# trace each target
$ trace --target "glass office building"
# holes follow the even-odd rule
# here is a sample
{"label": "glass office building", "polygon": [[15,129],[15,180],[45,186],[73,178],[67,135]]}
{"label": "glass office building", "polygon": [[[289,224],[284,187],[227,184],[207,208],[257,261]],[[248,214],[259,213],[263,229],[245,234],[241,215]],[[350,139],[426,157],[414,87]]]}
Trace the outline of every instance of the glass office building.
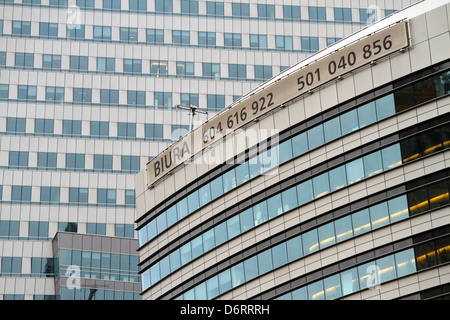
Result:
{"label": "glass office building", "polygon": [[[277,74],[314,53],[416,1],[366,1],[362,2],[322,1],[267,1],[263,3],[248,1],[124,0],[1,0],[0,8],[0,299],[140,299],[140,277],[122,275],[136,272],[135,267],[120,260],[134,262],[138,252],[129,249],[138,247],[138,234],[135,228],[136,213],[135,176],[155,156],[188,131],[190,121],[187,111],[174,108],[176,104],[197,106],[208,114],[196,113],[195,123],[201,123]],[[130,238],[136,244],[117,247],[106,243],[126,243]],[[68,282],[80,284],[81,288],[67,287]],[[61,238],[75,240],[61,246]],[[107,256],[121,255],[118,261]],[[74,281],[77,275],[81,276],[80,283]],[[83,236],[71,238],[67,233]]]}
{"label": "glass office building", "polygon": [[[219,299],[286,300],[383,299],[449,299],[450,193],[450,4],[446,1],[421,1],[360,30],[294,65],[250,92],[149,162],[136,177],[136,201],[142,299],[187,300]],[[335,17],[344,20],[354,16],[352,11],[335,9]],[[310,9],[310,17],[321,20],[329,11]],[[183,151],[189,156],[179,153],[182,143],[191,148]]]}

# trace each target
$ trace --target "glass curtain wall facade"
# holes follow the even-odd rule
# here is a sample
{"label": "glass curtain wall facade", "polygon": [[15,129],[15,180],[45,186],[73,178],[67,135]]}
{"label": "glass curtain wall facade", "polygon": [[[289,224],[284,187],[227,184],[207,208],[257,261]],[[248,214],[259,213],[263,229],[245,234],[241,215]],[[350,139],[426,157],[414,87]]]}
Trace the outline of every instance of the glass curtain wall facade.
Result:
{"label": "glass curtain wall facade", "polygon": [[[392,2],[376,1],[346,7],[330,2],[323,6],[295,1],[272,0],[264,4],[230,1],[118,0],[90,1],[60,0],[9,0],[0,2],[0,253],[0,299],[139,299],[135,265],[118,264],[119,268],[112,267],[113,261],[105,258],[110,267],[103,273],[103,256],[114,254],[132,255],[128,250],[115,252],[82,246],[66,246],[59,250],[52,250],[52,244],[66,232],[84,236],[80,241],[90,243],[92,236],[114,239],[139,241],[135,228],[136,209],[135,176],[155,156],[188,131],[190,122],[187,111],[174,108],[177,104],[198,106],[209,114],[196,114],[195,125],[208,119],[269,79],[319,50],[417,1]],[[82,289],[72,291],[60,281],[67,281],[68,266],[80,264]],[[215,184],[201,190],[198,206],[202,206],[222,193]],[[158,218],[158,233],[172,226],[172,219]],[[109,282],[110,289],[92,288],[100,280]],[[241,180],[223,189],[239,187]],[[196,209],[196,204],[190,200],[190,209]],[[149,229],[147,240],[154,236]],[[130,263],[136,263],[134,255]]]}
{"label": "glass curtain wall facade", "polygon": [[[287,102],[279,102],[270,113],[245,125],[232,139],[236,145],[231,154],[219,143],[199,151],[190,161],[178,164],[155,181],[150,173],[152,162],[136,176],[137,229],[138,233],[142,295],[144,299],[202,300],[206,299],[305,300],[362,299],[448,299],[449,241],[450,170],[448,165],[450,141],[450,55],[442,49],[450,43],[450,4],[424,2],[396,13],[353,35],[351,44],[335,43],[329,52],[339,52],[379,32],[387,30],[401,21],[407,21],[408,47],[360,67]],[[255,90],[249,94],[279,94],[276,81],[290,76],[303,67],[322,68],[320,52],[262,86],[262,93]],[[352,22],[353,11],[335,7],[333,11],[341,22]],[[310,6],[309,13],[318,21],[325,20],[329,11]],[[260,5],[258,10],[267,17],[272,15],[272,7]],[[286,10],[292,19],[303,18],[303,11]],[[276,135],[262,134],[255,140],[251,133],[278,130]],[[244,102],[230,109],[251,105]],[[367,53],[371,44],[360,48]],[[417,32],[425,26],[427,34]],[[218,115],[229,116],[228,110]],[[216,162],[201,162],[219,158]]]}

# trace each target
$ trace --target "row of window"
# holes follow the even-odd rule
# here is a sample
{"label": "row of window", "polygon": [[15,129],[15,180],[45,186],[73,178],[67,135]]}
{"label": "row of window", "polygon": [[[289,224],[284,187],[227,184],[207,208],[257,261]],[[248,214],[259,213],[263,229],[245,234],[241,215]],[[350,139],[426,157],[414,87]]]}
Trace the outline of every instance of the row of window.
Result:
{"label": "row of window", "polygon": [[[265,222],[334,191],[396,167],[402,163],[401,143],[397,143],[342,165],[303,182],[271,197],[230,218],[187,243],[170,254],[181,258],[181,264],[170,264],[170,255],[153,265],[147,272],[150,276],[150,283],[154,284],[160,280],[159,273],[166,275],[215,247]],[[390,203],[383,203],[371,208],[354,214],[352,229],[349,216],[341,220],[342,224],[350,228],[344,232],[335,233],[335,224],[331,223],[310,233],[303,235],[305,245],[303,252],[309,254],[321,248],[336,243],[338,239],[345,240],[347,235],[357,235],[383,226],[408,216],[408,207],[410,214],[416,214],[429,209],[428,198],[433,205],[429,208],[433,208],[449,203],[449,196],[447,182],[445,181],[424,189],[419,192],[424,196],[417,200],[419,190],[413,193],[406,201],[406,196],[399,199],[395,199]],[[447,124],[439,128],[421,134],[418,139],[422,138],[426,141],[423,146],[427,151],[432,146],[441,146],[432,150],[437,151],[443,148],[442,136],[447,135],[446,139],[450,148],[450,129]],[[163,230],[167,228],[167,222],[163,220],[164,216],[160,214],[154,223],[149,223],[146,236],[139,229],[139,239],[153,238],[157,233],[159,227]],[[422,152],[420,156],[430,154]]]}
{"label": "row of window", "polygon": [[[20,221],[12,220],[0,220],[0,239],[12,239],[19,238],[20,228]],[[30,221],[28,224],[28,236],[33,239],[38,238],[48,238],[49,234],[48,235],[49,222],[41,221]],[[115,224],[115,236],[118,237],[134,238],[134,224]],[[87,223],[86,228],[86,234],[102,235],[106,235],[106,223]],[[78,224],[75,222],[58,222],[58,231],[65,232],[78,232]]]}
{"label": "row of window", "polygon": [[[176,61],[176,77],[200,78],[205,79],[252,80],[258,81],[272,78],[273,66],[257,65],[253,65],[254,79],[247,77],[247,68],[251,67],[244,64],[228,64],[228,77],[221,77],[221,63],[202,63],[202,76],[195,76],[194,70],[195,66],[194,62]],[[140,75],[160,77],[167,77],[174,76],[169,74],[169,62],[166,60],[150,60],[150,73],[143,72],[142,63],[142,59],[123,59],[123,71],[119,74],[130,75]],[[44,54],[42,57],[42,70],[65,71],[61,67],[61,55],[49,54]],[[112,73],[116,74],[116,59],[112,58],[96,57],[97,67],[96,71],[100,73]],[[88,72],[89,56],[70,56],[69,71],[82,72],[84,71]],[[15,53],[15,67],[19,68],[30,69],[34,68],[34,53]],[[145,104],[141,97],[134,96],[132,93],[128,97],[128,104]],[[6,52],[0,52],[0,66],[6,66]],[[60,92],[49,93],[50,97],[57,94],[61,102],[64,98],[64,89]],[[312,45],[316,48],[317,41],[313,39]],[[288,68],[285,66],[281,66],[279,72]],[[83,102],[83,97],[73,97],[78,98]],[[7,94],[3,92],[2,97]]]}
{"label": "row of window", "polygon": [[[450,87],[448,78],[449,70],[440,74],[430,77],[415,84],[409,89],[415,89],[420,98],[409,100],[406,106],[403,97],[404,88],[402,89],[333,118],[322,124],[313,127],[283,142],[278,146],[261,153],[211,181],[180,200],[175,204],[142,227],[139,231],[140,247],[174,224],[216,198],[277,166],[289,161],[318,147],[354,131],[374,123],[422,102],[450,93]],[[373,153],[373,159],[368,159],[366,172],[361,171],[363,167],[355,163],[358,170],[350,173],[361,178],[365,173],[369,175],[381,170],[389,169],[388,165],[394,164],[398,165],[412,157],[410,153],[414,151],[403,142],[401,147],[403,154],[401,158],[399,143],[397,152],[392,154],[396,160],[384,159],[386,167],[380,166],[381,160],[377,155]],[[419,156],[441,149],[436,147],[439,143],[443,146],[448,147],[450,138],[450,133],[443,128],[443,132],[438,134],[438,140],[423,138],[423,144],[432,149],[425,151]],[[340,186],[342,179],[332,179],[331,191]],[[349,177],[348,183],[355,181],[354,177]],[[316,191],[315,197],[321,193]],[[321,180],[317,177],[317,184]]]}
{"label": "row of window", "polygon": [[[82,120],[62,120],[62,133],[55,132],[55,122],[59,120],[49,119],[35,119],[34,124],[34,135],[56,136],[77,137],[101,139],[112,137],[110,127],[110,123],[106,121],[90,121],[90,136],[82,135]],[[117,122],[117,134],[115,138],[138,138],[137,131],[138,126],[144,126],[144,139],[154,139],[163,140],[163,124],[140,124],[125,122]],[[27,118],[6,117],[6,134],[29,134],[26,130]],[[137,156],[122,156],[122,170],[139,170],[139,161]],[[189,126],[185,125],[171,125],[171,139],[176,140],[188,132]],[[21,162],[20,158],[13,158],[19,166]],[[29,158],[26,153],[21,153],[24,160]],[[56,167],[56,154],[53,159],[54,167]],[[133,164],[129,164],[130,159]],[[13,154],[17,157],[19,154]],[[101,169],[100,165],[97,169]]]}
{"label": "row of window", "polygon": [[[306,299],[316,300],[323,299],[335,299],[379,284],[440,264],[450,261],[450,238],[448,236],[437,241],[432,241],[398,253],[369,262],[336,275],[329,277],[292,292],[293,295],[286,294],[281,298]],[[181,295],[176,299],[212,299],[244,283],[303,257],[309,254],[307,250],[320,245],[317,239],[310,239],[311,231],[307,233],[290,239],[264,251],[232,267],[227,269],[203,282]],[[324,280],[333,285],[326,287],[330,290],[324,290]],[[345,274],[343,283],[340,283],[340,274]],[[344,287],[347,288],[342,292],[332,290]],[[305,287],[310,295],[303,296]],[[429,263],[429,256],[435,259]],[[375,274],[378,279],[369,278]],[[328,292],[328,297],[323,293]],[[326,243],[329,238],[325,238]]]}
{"label": "row of window", "polygon": [[140,294],[137,292],[126,291],[116,290],[108,290],[96,288],[95,290],[90,288],[69,288],[61,285],[59,296],[58,294],[57,299],[66,300],[104,300],[141,300]]}
{"label": "row of window", "polygon": [[[116,89],[99,89],[99,103],[102,105],[115,105],[127,107],[143,107],[147,106],[146,101],[146,91],[127,90],[127,104],[120,104],[119,101],[120,90]],[[45,102],[52,103],[65,103],[65,87],[45,86]],[[23,101],[42,101],[37,99],[38,93],[38,87],[33,85],[17,85],[17,99]],[[73,88],[73,104],[92,104],[93,96],[93,91],[89,88]],[[214,111],[222,110],[225,106],[225,95],[217,94],[206,94],[206,105],[201,108]],[[173,96],[172,92],[158,92],[153,92],[154,99],[152,106],[157,108],[160,107],[174,107],[172,95]],[[180,103],[187,106],[192,105],[199,106],[199,94],[193,93],[180,93]],[[5,84],[0,84],[0,99],[9,99],[9,85]],[[233,96],[234,101],[240,96]]]}
{"label": "row of window", "polygon": [[[290,5],[282,5],[282,9],[277,16],[274,4],[257,4],[254,12],[250,8],[250,3],[231,3],[231,17],[244,18],[280,19],[295,20],[301,20],[301,14],[300,6]],[[375,9],[371,9],[359,8],[359,21],[354,19],[351,8],[336,7],[332,8],[334,12],[334,17],[327,17],[327,7],[308,6],[308,19],[314,21],[356,22],[360,22],[365,23],[377,21],[377,13]],[[206,1],[206,15],[218,17],[225,16],[225,3],[220,1]],[[181,14],[199,14],[199,1],[191,0],[181,0],[180,9]],[[174,13],[173,0],[155,0],[155,12],[160,13]],[[128,0],[129,7],[129,11],[147,12],[147,0]],[[102,0],[102,9],[118,10],[122,9],[121,0]],[[76,5],[80,8],[86,8],[95,9],[95,0],[77,0]],[[68,0],[50,0],[49,5],[67,7],[68,5]],[[22,4],[41,5],[41,0],[23,0]],[[383,13],[387,16],[395,12],[395,10],[389,9],[385,9]],[[1,3],[14,3],[14,0],[2,0]]]}
{"label": "row of window", "polygon": [[[63,198],[67,199],[69,204],[88,204],[89,188],[68,187],[67,194],[63,194]],[[49,187],[43,186],[39,188],[40,190],[40,204],[60,204],[62,192],[60,187]],[[11,195],[10,201],[14,202],[31,202],[33,188],[31,186],[19,185],[13,185],[10,187]],[[96,193],[97,197],[95,202],[100,205],[117,204],[117,193],[122,191],[114,189],[98,188]],[[124,204],[127,206],[135,206],[135,193],[134,189],[124,189]],[[0,201],[9,201],[3,197],[3,195],[5,186],[0,186]]]}
{"label": "row of window", "polygon": [[373,288],[381,284],[413,273],[424,269],[443,264],[450,261],[450,237],[445,237],[418,245],[413,248],[361,265],[307,285],[278,297],[277,300],[334,300],[367,288]]}
{"label": "row of window", "polygon": [[[139,39],[138,32],[139,28],[124,27],[120,27],[116,38],[114,27],[92,25],[93,31],[92,39],[86,37],[86,30],[90,26],[68,24],[66,30],[66,37],[62,37],[58,36],[58,24],[54,23],[40,22],[39,33],[39,37],[54,39],[58,39],[65,38],[71,40],[90,40],[104,42],[115,42],[168,45],[205,47],[233,49],[268,50],[300,50],[308,52],[315,52],[319,50],[319,42],[318,37],[279,35],[272,36],[275,44],[273,48],[269,48],[268,43],[268,39],[272,41],[271,36],[263,34],[224,33],[217,37],[215,32],[180,30],[171,30],[171,42],[166,41],[164,29],[153,29],[149,28],[145,29],[145,41]],[[31,36],[31,22],[14,20],[12,23],[12,36]],[[197,34],[197,42],[191,40],[191,36]],[[300,48],[293,43],[299,39]]]}

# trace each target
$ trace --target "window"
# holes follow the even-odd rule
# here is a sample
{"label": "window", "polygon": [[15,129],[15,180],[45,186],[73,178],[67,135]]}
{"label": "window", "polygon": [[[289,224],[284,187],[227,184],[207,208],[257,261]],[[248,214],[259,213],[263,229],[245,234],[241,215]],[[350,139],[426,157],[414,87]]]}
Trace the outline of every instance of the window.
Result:
{"label": "window", "polygon": [[56,168],[57,164],[57,153],[38,152],[38,162],[37,164],[38,168]]}
{"label": "window", "polygon": [[365,24],[370,24],[376,22],[377,20],[377,13],[375,9],[360,9],[360,22],[367,23]]}
{"label": "window", "polygon": [[351,12],[351,8],[334,8],[334,15],[335,21],[340,21],[351,22],[352,20]]}
{"label": "window", "polygon": [[2,257],[1,273],[5,275],[6,276],[19,276],[22,272],[22,258],[20,257]]}
{"label": "window", "polygon": [[120,137],[135,138],[136,136],[136,125],[135,123],[131,123],[119,122],[118,125],[118,129],[117,136]]}
{"label": "window", "polygon": [[77,5],[78,7],[89,8],[94,8],[94,0],[77,0]]}
{"label": "window", "polygon": [[90,124],[90,135],[93,136],[109,136],[109,122],[101,121],[91,121]]}
{"label": "window", "polygon": [[164,43],[164,30],[162,29],[147,29],[146,32],[146,41],[149,43],[160,43],[160,44]]}
{"label": "window", "polygon": [[54,120],[52,119],[35,119],[35,133],[44,134],[50,134],[54,133]]}
{"label": "window", "polygon": [[301,41],[302,49],[305,50],[309,51],[314,52],[319,50],[319,46],[318,39],[317,37],[301,37]]}
{"label": "window", "polygon": [[172,12],[173,10],[173,0],[155,0],[155,11],[158,12]]}
{"label": "window", "polygon": [[97,57],[97,71],[108,72],[114,72],[115,70],[115,58],[111,58]]}
{"label": "window", "polygon": [[129,10],[132,11],[146,11],[147,9],[147,1],[145,0],[129,0]]}
{"label": "window", "polygon": [[93,29],[93,38],[97,40],[111,40],[111,27],[105,26],[94,26]]}
{"label": "window", "polygon": [[214,110],[216,111],[224,108],[225,106],[225,96],[223,95],[208,94],[207,97],[207,109],[210,110]]}
{"label": "window", "polygon": [[324,7],[311,7],[310,5],[309,10],[309,19],[312,20],[318,20],[325,21],[326,19],[326,8]]}
{"label": "window", "polygon": [[203,76],[206,77],[210,78],[219,79],[220,77],[220,64],[218,63],[203,63],[202,66],[203,66],[202,71],[203,69]]}
{"label": "window", "polygon": [[138,156],[126,156],[122,155],[121,158],[121,169],[124,171],[139,171],[140,169],[140,157]]}
{"label": "window", "polygon": [[193,62],[177,61],[176,64],[176,70],[177,76],[193,76],[194,74],[194,64]]}
{"label": "window", "polygon": [[135,190],[133,189],[126,189],[125,192],[125,204],[131,205],[135,205]]}
{"label": "window", "polygon": [[172,42],[175,44],[190,44],[190,33],[189,31],[173,30],[172,33]]}
{"label": "window", "polygon": [[88,69],[88,57],[86,56],[70,56],[70,69],[72,70],[87,71]]}
{"label": "window", "polygon": [[199,98],[198,94],[186,93],[181,93],[181,104],[185,106],[199,106]]}
{"label": "window", "polygon": [[168,73],[168,61],[152,60],[150,62],[150,72],[153,76],[157,76],[158,77],[162,75],[167,75]]}
{"label": "window", "polygon": [[[106,224],[104,223],[87,223],[86,233],[88,234],[105,235],[106,235]],[[118,270],[118,267],[117,268]]]}
{"label": "window", "polygon": [[53,6],[67,6],[68,1],[66,0],[50,0],[50,5]]}
{"label": "window", "polygon": [[0,51],[0,66],[5,66],[6,64],[6,52],[2,51],[1,53]]}
{"label": "window", "polygon": [[163,137],[163,125],[161,124],[145,124],[145,137],[147,138],[151,138],[162,139]]}
{"label": "window", "polygon": [[27,167],[28,165],[29,153],[24,151],[10,151],[9,154],[9,166],[16,167]]}
{"label": "window", "polygon": [[73,88],[73,102],[92,102],[92,89],[88,88]]}
{"label": "window", "polygon": [[385,9],[385,16],[388,16],[396,12],[397,12],[397,10],[391,9]]}
{"label": "window", "polygon": [[69,202],[72,203],[88,203],[88,190],[87,188],[83,188],[69,187]]}
{"label": "window", "polygon": [[[22,3],[27,4],[32,4],[39,5],[41,4],[41,0],[23,0]],[[3,1],[6,2],[14,2],[12,1]]]}
{"label": "window", "polygon": [[246,74],[246,65],[244,64],[230,64],[228,65],[229,71],[229,78],[236,79],[246,79],[247,75]]}
{"label": "window", "polygon": [[81,120],[63,120],[63,135],[78,136],[82,135],[81,134],[81,128],[82,124]]}
{"label": "window", "polygon": [[11,194],[11,200],[14,201],[31,201],[31,186],[14,186],[13,184]]}
{"label": "window", "polygon": [[[18,221],[4,220],[0,220],[0,239],[7,239],[10,237],[15,237],[19,236],[19,230],[20,222]],[[0,200],[1,198],[1,185],[0,187]]]}
{"label": "window", "polygon": [[154,105],[157,106],[173,106],[172,103],[172,93],[170,92],[154,92]]}
{"label": "window", "polygon": [[241,47],[242,45],[242,41],[241,37],[242,37],[240,33],[225,33],[224,36],[224,46],[227,47]]}
{"label": "window", "polygon": [[200,32],[199,30],[198,35],[198,44],[201,46],[215,46],[216,44],[216,33],[214,32]]}
{"label": "window", "polygon": [[12,24],[12,34],[15,35],[30,35],[31,33],[31,22],[27,21],[13,21]]}
{"label": "window", "polygon": [[64,100],[64,87],[46,87],[46,101],[61,102],[65,101]]}
{"label": "window", "polygon": [[124,59],[124,68],[123,66],[124,73],[129,73],[133,74],[142,73],[142,60],[140,59]]}
{"label": "window", "polygon": [[61,55],[45,54],[43,54],[43,58],[42,67],[45,69],[60,69],[61,67]]}
{"label": "window", "polygon": [[58,35],[58,24],[56,23],[52,23],[40,22],[39,32],[40,36],[47,37],[57,37]]}
{"label": "window", "polygon": [[58,187],[41,187],[40,200],[42,202],[59,202],[60,200],[60,188]]}
{"label": "window", "polygon": [[58,222],[58,231],[71,232],[77,232],[77,223],[75,222]]}
{"label": "window", "polygon": [[120,27],[120,39],[121,41],[132,42],[137,42],[138,40],[138,29],[136,28],[134,28]]}
{"label": "window", "polygon": [[85,37],[85,27],[86,26],[77,24],[77,25],[72,24],[68,24],[67,27],[66,37],[70,39],[84,39]]}
{"label": "window", "polygon": [[127,93],[127,103],[131,105],[145,105],[146,101],[146,95],[145,91],[138,91],[128,90]]}
{"label": "window", "polygon": [[188,13],[193,14],[198,13],[198,1],[192,0],[181,0],[181,12],[184,13]]}
{"label": "window", "polygon": [[340,38],[334,38],[328,37],[326,38],[327,44],[327,46],[329,46],[338,41],[342,39]]}
{"label": "window", "polygon": [[121,0],[103,0],[103,8],[106,9],[115,9],[120,10],[121,8]]}
{"label": "window", "polygon": [[23,67],[32,68],[34,65],[34,54],[32,53],[15,53],[15,66],[18,67]]}
{"label": "window", "polygon": [[283,15],[284,19],[300,19],[300,6],[283,5]]}
{"label": "window", "polygon": [[66,156],[66,168],[71,169],[84,169],[85,167],[85,154],[67,153]]}
{"label": "window", "polygon": [[133,238],[134,236],[134,225],[130,224],[115,224],[115,236],[118,237],[122,237]]}
{"label": "window", "polygon": [[[171,126],[172,132],[172,140],[177,140],[189,132],[189,126],[185,125],[173,125]],[[185,212],[187,212],[187,210],[182,211]]]}
{"label": "window", "polygon": [[276,48],[279,49],[293,49],[293,40],[292,36],[281,36],[277,35],[276,38]]}
{"label": "window", "polygon": [[254,67],[254,71],[255,79],[262,80],[266,80],[271,78],[272,76],[272,66],[268,66],[256,65]]}
{"label": "window", "polygon": [[20,118],[8,117],[7,119],[6,132],[25,133],[26,123],[26,119],[24,118]]}
{"label": "window", "polygon": [[119,90],[101,89],[100,94],[100,101],[101,103],[112,104],[118,104],[119,100]]}
{"label": "window", "polygon": [[257,7],[258,13],[258,17],[263,18],[274,18],[275,16],[275,7],[274,5],[258,4]]}
{"label": "window", "polygon": [[238,17],[249,17],[250,15],[249,3],[232,3],[232,15]]}
{"label": "window", "polygon": [[101,188],[97,189],[97,201],[98,203],[109,204],[115,204],[116,202],[116,190],[114,189],[108,189]]}
{"label": "window", "polygon": [[35,86],[23,85],[19,85],[18,88],[18,99],[24,99],[31,100],[35,100],[37,96],[37,87]]}
{"label": "window", "polygon": [[5,84],[0,84],[0,99],[8,99],[9,95],[9,85]]}
{"label": "window", "polygon": [[224,14],[224,3],[222,2],[217,2],[207,1],[207,14],[210,15],[218,15],[223,16]]}
{"label": "window", "polygon": [[112,170],[113,166],[112,165],[113,159],[112,155],[100,155],[96,154],[95,156],[94,154],[94,169],[99,170]]}

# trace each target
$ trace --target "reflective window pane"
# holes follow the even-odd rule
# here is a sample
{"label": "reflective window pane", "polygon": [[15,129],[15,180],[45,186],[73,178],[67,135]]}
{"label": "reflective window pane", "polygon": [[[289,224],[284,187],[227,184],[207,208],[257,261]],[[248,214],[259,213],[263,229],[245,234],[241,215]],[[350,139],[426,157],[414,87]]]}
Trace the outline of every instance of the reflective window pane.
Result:
{"label": "reflective window pane", "polygon": [[329,181],[328,173],[325,173],[311,179],[313,180],[314,197],[317,198],[325,195],[326,194],[330,192],[330,188]]}
{"label": "reflective window pane", "polygon": [[306,132],[304,132],[292,138],[292,142],[293,156],[296,157],[308,151],[308,140]]}
{"label": "reflective window pane", "polygon": [[441,182],[434,183],[429,186],[428,187],[428,191],[429,203],[430,209],[439,208],[437,207],[443,206],[449,203],[449,192],[447,184],[447,181],[439,181]]}
{"label": "reflective window pane", "polygon": [[371,225],[370,220],[369,209],[365,209],[360,211],[353,214],[352,215],[353,232],[355,237],[371,230]]}
{"label": "reflective window pane", "polygon": [[416,262],[414,254],[414,249],[412,248],[407,250],[406,250],[395,254],[395,260],[398,277],[401,277],[416,272]]}
{"label": "reflective window pane", "polygon": [[341,128],[342,135],[344,135],[352,132],[359,129],[359,124],[358,120],[357,109],[350,111],[340,116]]}
{"label": "reflective window pane", "polygon": [[253,212],[252,208],[250,208],[244,211],[239,214],[240,218],[241,230],[241,232],[245,232],[245,231],[250,229],[254,227],[254,221]]}
{"label": "reflective window pane", "polygon": [[354,268],[340,273],[342,288],[342,293],[344,296],[359,291],[359,286],[358,273],[357,268]]}
{"label": "reflective window pane", "polygon": [[329,172],[330,188],[331,191],[334,191],[344,187],[347,185],[347,178],[345,168],[345,166],[341,166],[339,167],[334,169]]}
{"label": "reflective window pane", "polygon": [[346,164],[346,169],[348,184],[350,185],[364,179],[364,171],[363,162],[362,158],[360,158]]}
{"label": "reflective window pane", "polygon": [[334,223],[336,235],[336,241],[338,242],[343,241],[352,237],[353,235],[351,216],[346,216],[346,217],[336,220]]}
{"label": "reflective window pane", "polygon": [[332,222],[318,228],[318,232],[320,245],[320,249],[322,249],[334,244],[336,241],[336,239],[334,227],[334,223]]}
{"label": "reflective window pane", "polygon": [[381,150],[382,154],[383,166],[384,171],[386,171],[394,168],[402,164],[402,159],[400,149],[400,144],[397,143],[389,147],[385,148]]}
{"label": "reflective window pane", "polygon": [[318,240],[317,229],[314,229],[302,235],[303,249],[304,255],[307,255],[319,250],[319,245]]}
{"label": "reflective window pane", "polygon": [[409,213],[408,208],[407,197],[408,196],[405,195],[392,199],[388,201],[388,205],[391,223],[393,223],[397,221],[399,221],[407,217],[408,217]]}
{"label": "reflective window pane", "polygon": [[268,220],[268,216],[267,203],[268,202],[264,201],[258,204],[253,207],[254,219],[254,225],[256,226]]}
{"label": "reflective window pane", "polygon": [[253,257],[244,261],[244,266],[245,280],[248,281],[249,281],[257,277],[258,275],[258,263],[257,256],[253,256]]}
{"label": "reflective window pane", "polygon": [[311,201],[314,199],[313,193],[312,180],[309,180],[302,183],[297,186],[297,190],[299,203],[301,205]]}
{"label": "reflective window pane", "polygon": [[231,274],[229,268],[218,275],[219,285],[219,290],[220,294],[224,293],[230,290],[231,288]]}
{"label": "reflective window pane", "polygon": [[267,200],[268,213],[269,219],[270,219],[279,215],[283,213],[283,210],[281,198],[281,194],[278,194],[268,199]]}
{"label": "reflective window pane", "polygon": [[324,144],[324,137],[323,128],[322,124],[312,128],[307,131],[308,138],[309,150],[311,150],[315,148]]}
{"label": "reflective window pane", "polygon": [[411,216],[425,211],[428,210],[429,206],[428,198],[427,189],[426,187],[422,187],[414,190],[408,193],[408,204]]}
{"label": "reflective window pane", "polygon": [[342,292],[340,280],[340,276],[341,275],[338,274],[328,277],[323,280],[325,295],[325,299],[328,300],[333,300],[338,298],[342,296]]}
{"label": "reflective window pane", "polygon": [[324,300],[325,298],[323,285],[323,281],[317,281],[307,286],[308,295],[308,299],[311,300]]}
{"label": "reflective window pane", "polygon": [[278,149],[279,153],[279,163],[282,164],[292,159],[293,158],[292,143],[292,139],[285,141],[279,145]]}
{"label": "reflective window pane", "polygon": [[226,221],[223,222],[215,227],[214,226],[214,231],[216,243],[217,247],[218,246],[228,240],[227,228]]}
{"label": "reflective window pane", "polygon": [[297,196],[297,192],[296,187],[294,187],[282,192],[281,198],[282,197],[283,212],[286,212],[298,206]]}
{"label": "reflective window pane", "polygon": [[394,94],[390,94],[386,96],[378,99],[375,101],[376,106],[377,117],[378,121],[379,121],[388,117],[394,114],[395,114],[395,107]]}
{"label": "reflective window pane", "polygon": [[287,252],[286,243],[284,242],[272,248],[273,266],[275,268],[285,265],[287,262]]}
{"label": "reflective window pane", "polygon": [[245,282],[244,267],[242,262],[237,265],[233,266],[230,270],[231,274],[232,286],[234,288]]}
{"label": "reflective window pane", "polygon": [[372,176],[382,172],[383,170],[381,155],[380,151],[376,152],[374,152],[368,155],[363,157],[364,168],[365,172],[365,176],[366,178],[370,178]]}
{"label": "reflective window pane", "polygon": [[330,120],[324,123],[325,142],[329,142],[338,138],[341,136],[341,126],[339,116],[335,118]]}
{"label": "reflective window pane", "polygon": [[226,221],[227,225],[227,229],[228,239],[231,239],[236,236],[241,232],[240,227],[239,215],[238,215],[231,218]]}
{"label": "reflective window pane", "polygon": [[293,238],[287,241],[286,245],[287,247],[288,261],[290,262],[298,259],[302,257],[303,255],[302,242],[300,234],[299,236]]}
{"label": "reflective window pane", "polygon": [[380,275],[380,283],[384,283],[394,279],[397,277],[396,267],[394,257],[394,255],[389,255],[389,256],[379,259],[376,260],[376,264],[379,269]]}
{"label": "reflective window pane", "polygon": [[361,128],[376,122],[377,120],[376,116],[375,103],[371,102],[358,108],[358,114],[359,124]]}

